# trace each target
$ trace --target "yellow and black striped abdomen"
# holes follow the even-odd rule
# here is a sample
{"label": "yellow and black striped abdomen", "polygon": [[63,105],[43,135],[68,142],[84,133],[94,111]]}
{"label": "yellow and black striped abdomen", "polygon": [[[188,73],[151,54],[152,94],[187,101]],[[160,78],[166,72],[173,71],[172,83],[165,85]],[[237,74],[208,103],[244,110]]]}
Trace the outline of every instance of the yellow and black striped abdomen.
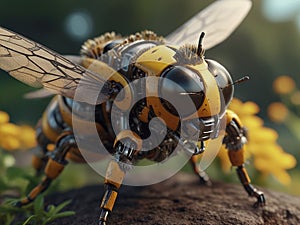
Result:
{"label": "yellow and black striped abdomen", "polygon": [[[38,138],[40,146],[44,146],[47,148],[46,151],[53,151],[53,146],[62,135],[66,132],[73,132],[73,123],[76,123],[76,126],[81,128],[80,131],[80,136],[88,138],[95,135],[90,129],[88,129],[91,125],[96,127],[99,136],[107,148],[111,148],[113,141],[113,136],[108,130],[109,122],[107,119],[107,113],[101,111],[105,109],[105,103],[104,103],[98,107],[95,116],[99,116],[95,118],[97,123],[95,124],[85,117],[85,114],[87,114],[87,105],[81,107],[79,105],[76,112],[76,105],[73,109],[74,100],[70,99],[60,96],[55,96],[50,103],[44,113],[38,127],[41,133],[38,135],[44,138]],[[79,147],[74,147],[68,152],[67,157],[73,161],[78,162],[85,162],[78,148]],[[94,110],[95,107],[90,106],[91,110]],[[86,104],[76,102],[75,104]]]}

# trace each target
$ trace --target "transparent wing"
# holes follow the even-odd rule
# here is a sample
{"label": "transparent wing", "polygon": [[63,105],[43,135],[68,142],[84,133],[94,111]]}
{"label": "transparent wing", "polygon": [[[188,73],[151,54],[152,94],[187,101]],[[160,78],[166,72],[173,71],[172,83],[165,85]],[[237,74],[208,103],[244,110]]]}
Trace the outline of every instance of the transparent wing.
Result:
{"label": "transparent wing", "polygon": [[[37,99],[50,97],[56,94],[52,91],[48,89],[42,88],[37,90],[30,92],[26,93],[24,96],[24,98],[29,99]],[[82,60],[83,59],[79,56],[71,55],[64,55],[64,57],[68,59],[74,63],[80,65]]]}
{"label": "transparent wing", "polygon": [[42,88],[42,89],[37,90],[35,91],[29,92],[24,95],[24,98],[29,99],[37,99],[49,97],[54,96],[52,95],[56,94],[47,89]]}
{"label": "transparent wing", "polygon": [[199,39],[200,33],[205,32],[205,37],[203,40],[203,47],[207,49],[211,48],[225,40],[238,26],[241,23],[248,13],[252,5],[251,0],[218,0],[210,5],[206,8],[197,14],[192,18],[176,30],[166,37],[166,41],[170,44],[174,45],[191,44],[197,44]]}
{"label": "transparent wing", "polygon": [[[100,92],[99,88],[101,87],[101,93],[99,93],[99,99],[98,103],[108,99],[110,91],[110,85],[108,81],[99,75],[88,70],[65,57],[39,44],[9,30],[0,27],[0,68],[8,72],[12,76],[24,83],[34,87],[42,87],[58,94],[71,98],[73,98],[80,81],[81,88]],[[84,101],[88,102],[88,97]]]}

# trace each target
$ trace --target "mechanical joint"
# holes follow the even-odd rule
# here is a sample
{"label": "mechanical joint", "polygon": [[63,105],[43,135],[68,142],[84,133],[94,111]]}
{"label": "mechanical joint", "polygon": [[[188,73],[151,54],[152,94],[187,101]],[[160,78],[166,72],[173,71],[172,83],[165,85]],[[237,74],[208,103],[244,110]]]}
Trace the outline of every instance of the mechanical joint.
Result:
{"label": "mechanical joint", "polygon": [[114,146],[116,159],[121,162],[126,163],[131,162],[141,149],[142,147],[142,140],[136,133],[129,130],[122,130],[117,136],[115,140]]}
{"label": "mechanical joint", "polygon": [[228,150],[232,150],[236,151],[241,149],[247,142],[247,132],[245,128],[243,127],[241,127],[233,120],[227,125],[226,130],[227,135],[224,137],[223,142]]}
{"label": "mechanical joint", "polygon": [[50,158],[59,163],[62,164],[66,165],[67,163],[67,161],[65,159],[66,155],[70,149],[76,147],[76,142],[74,137],[72,133],[68,131],[65,132],[67,133],[65,133],[59,137],[56,143],[56,147],[54,151],[51,153]]}

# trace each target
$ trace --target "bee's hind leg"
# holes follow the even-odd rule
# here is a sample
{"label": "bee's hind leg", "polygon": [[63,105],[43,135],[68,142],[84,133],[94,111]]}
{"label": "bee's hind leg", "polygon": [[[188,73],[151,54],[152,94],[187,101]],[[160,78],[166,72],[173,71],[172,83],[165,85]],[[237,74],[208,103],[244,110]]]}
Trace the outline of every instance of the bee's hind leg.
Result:
{"label": "bee's hind leg", "polygon": [[193,170],[195,174],[199,177],[200,183],[208,186],[212,186],[210,185],[212,184],[207,173],[199,168],[198,160],[199,156],[198,155],[194,155],[190,158],[190,162]]}
{"label": "bee's hind leg", "polygon": [[65,159],[66,155],[70,149],[71,149],[76,145],[74,137],[72,133],[67,131],[62,134],[58,139],[56,143],[56,147],[53,152],[49,155],[49,158],[45,167],[44,170],[45,175],[41,182],[31,190],[31,192],[24,198],[14,204],[15,206],[20,207],[24,205],[26,205],[33,201],[38,195],[46,190],[50,186],[51,182],[59,176],[63,170],[67,162]]}
{"label": "bee's hind leg", "polygon": [[35,151],[33,156],[32,157],[32,161],[31,163],[36,172],[36,176],[42,175],[49,158],[48,146],[51,142],[46,136],[43,132],[40,123],[42,122],[39,122],[39,123],[36,130],[36,138],[38,143],[38,147]]}

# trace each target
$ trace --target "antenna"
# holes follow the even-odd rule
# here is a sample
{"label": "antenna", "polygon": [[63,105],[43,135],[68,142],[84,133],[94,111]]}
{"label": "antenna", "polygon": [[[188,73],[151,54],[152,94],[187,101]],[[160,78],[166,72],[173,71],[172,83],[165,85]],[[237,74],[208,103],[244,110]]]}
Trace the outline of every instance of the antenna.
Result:
{"label": "antenna", "polygon": [[231,86],[242,83],[242,82],[247,81],[251,78],[249,76],[245,76],[237,80],[232,83],[227,85],[225,88]]}
{"label": "antenna", "polygon": [[202,47],[202,42],[205,35],[205,33],[203,32],[201,32],[199,39],[197,50],[197,55],[201,57],[203,56],[203,53],[204,49]]}

